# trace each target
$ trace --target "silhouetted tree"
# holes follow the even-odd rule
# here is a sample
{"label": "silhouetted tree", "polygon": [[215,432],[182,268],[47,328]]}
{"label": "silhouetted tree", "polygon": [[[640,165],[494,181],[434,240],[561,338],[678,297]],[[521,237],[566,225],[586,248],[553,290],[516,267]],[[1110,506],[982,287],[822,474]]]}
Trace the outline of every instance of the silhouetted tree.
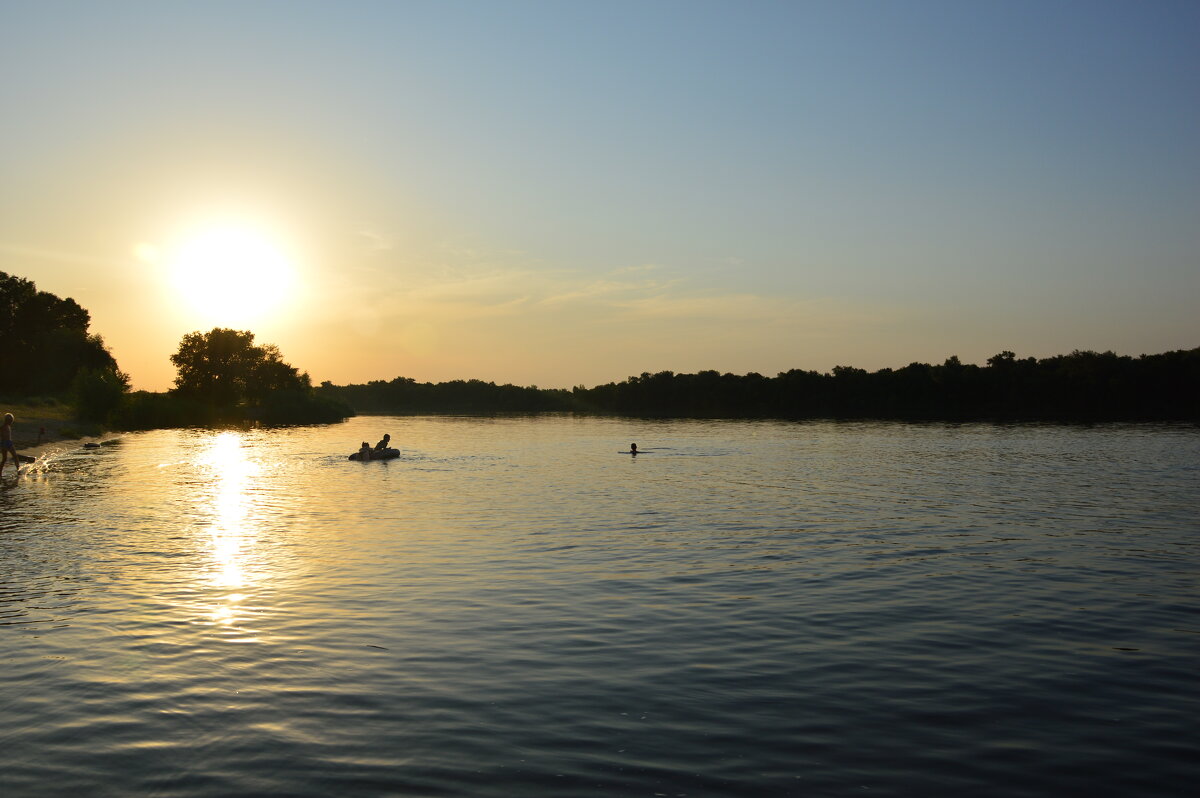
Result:
{"label": "silhouetted tree", "polygon": [[[185,335],[171,360],[177,369],[172,401],[164,402],[150,396],[136,396],[136,405],[145,416],[170,420],[174,426],[180,423],[207,424],[216,421],[259,421],[272,424],[319,423],[337,421],[354,414],[349,406],[333,397],[317,396],[312,388],[309,376],[284,361],[278,348],[272,344],[255,345],[253,332],[215,328],[207,333],[195,332]],[[128,426],[140,426],[144,424],[135,411],[123,415]]]}
{"label": "silhouetted tree", "polygon": [[56,394],[67,392],[80,369],[118,372],[116,363],[100,336],[87,333],[91,315],[71,298],[62,299],[52,294],[38,290],[32,281],[0,272],[0,340],[6,343],[4,391],[15,395]]}
{"label": "silhouetted tree", "polygon": [[174,389],[179,395],[203,401],[217,407],[231,407],[242,404],[258,404],[270,393],[289,390],[302,391],[310,388],[309,375],[299,373],[297,369],[282,361],[278,348],[272,345],[255,346],[253,332],[215,328],[207,333],[195,332],[183,336],[178,351],[169,358],[178,370]]}

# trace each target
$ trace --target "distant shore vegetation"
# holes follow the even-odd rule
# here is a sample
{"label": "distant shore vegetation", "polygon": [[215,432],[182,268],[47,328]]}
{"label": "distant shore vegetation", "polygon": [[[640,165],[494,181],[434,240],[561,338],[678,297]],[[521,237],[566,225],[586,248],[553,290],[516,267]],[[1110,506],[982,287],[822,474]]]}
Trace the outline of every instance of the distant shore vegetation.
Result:
{"label": "distant shore vegetation", "polygon": [[841,365],[828,372],[792,370],[768,377],[755,373],[740,375],[711,371],[683,374],[666,371],[632,376],[621,382],[567,390],[494,384],[477,380],[423,383],[407,378],[339,386],[324,381],[317,390],[318,395],[344,402],[359,413],[375,414],[576,412],[650,417],[907,419],[912,420],[1200,420],[1200,352],[1199,348],[1135,357],[1081,350],[1048,358],[1019,358],[1011,351],[1000,352],[980,367],[951,357],[939,365],[915,362],[899,369],[865,370]]}
{"label": "distant shore vegetation", "polygon": [[9,343],[0,399],[35,406],[70,406],[80,422],[126,430],[236,424],[282,425],[337,422],[355,414],[480,414],[566,412],[651,417],[896,419],[923,420],[1200,421],[1200,348],[1133,357],[1108,352],[1080,351],[1039,359],[1001,351],[982,366],[963,363],[954,355],[938,365],[917,362],[872,372],[842,365],[827,373],[791,369],[771,377],[758,374],[650,372],[590,388],[552,389],[470,380],[424,383],[405,377],[338,386],[326,381],[314,389],[309,375],[284,361],[276,345],[256,343],[253,332],[221,328],[185,334],[171,360],[177,371],[174,388],[166,392],[130,391],[130,383],[99,335],[89,333],[90,313],[75,302],[38,290],[32,281],[0,272],[0,336]]}

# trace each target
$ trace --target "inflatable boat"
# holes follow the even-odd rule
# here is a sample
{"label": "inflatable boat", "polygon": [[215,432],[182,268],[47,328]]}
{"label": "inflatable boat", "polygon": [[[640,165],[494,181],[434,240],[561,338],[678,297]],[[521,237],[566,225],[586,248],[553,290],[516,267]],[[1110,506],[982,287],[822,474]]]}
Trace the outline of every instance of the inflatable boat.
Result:
{"label": "inflatable boat", "polygon": [[[394,448],[388,448],[380,450],[372,450],[370,457],[365,459],[374,460],[384,460],[393,459],[399,457],[400,451]],[[361,450],[349,455],[348,459],[352,461],[362,461],[363,459]]]}

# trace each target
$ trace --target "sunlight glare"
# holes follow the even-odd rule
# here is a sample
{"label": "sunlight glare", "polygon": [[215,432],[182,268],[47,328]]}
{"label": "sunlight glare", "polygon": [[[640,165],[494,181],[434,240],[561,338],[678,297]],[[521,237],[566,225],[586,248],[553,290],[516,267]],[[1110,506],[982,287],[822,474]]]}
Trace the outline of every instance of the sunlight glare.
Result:
{"label": "sunlight glare", "polygon": [[[211,528],[211,537],[214,565],[212,583],[214,587],[237,590],[245,586],[246,578],[242,565],[249,506],[247,493],[251,478],[258,473],[257,465],[245,457],[241,438],[237,433],[226,432],[217,436],[201,463],[211,469],[218,483],[214,499],[215,518]],[[214,610],[213,619],[225,625],[231,624],[236,618],[235,605],[246,597],[234,591],[225,597],[226,602]]]}
{"label": "sunlight glare", "polygon": [[134,246],[133,251],[136,258],[143,263],[152,264],[158,263],[160,259],[160,253],[158,249],[154,244],[147,242],[140,242]]}
{"label": "sunlight glare", "polygon": [[185,237],[182,243],[174,249],[168,261],[171,281],[175,292],[207,324],[222,326],[245,326],[262,320],[278,310],[291,297],[296,281],[295,266],[283,250],[269,235],[249,225],[221,223],[203,227]]}

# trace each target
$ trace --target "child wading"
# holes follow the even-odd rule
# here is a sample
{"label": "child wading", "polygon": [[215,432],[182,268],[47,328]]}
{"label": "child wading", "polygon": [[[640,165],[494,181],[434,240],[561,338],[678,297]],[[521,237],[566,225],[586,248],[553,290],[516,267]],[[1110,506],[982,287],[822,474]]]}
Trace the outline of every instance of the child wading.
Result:
{"label": "child wading", "polygon": [[12,438],[12,427],[14,420],[12,413],[5,413],[3,424],[0,428],[0,452],[2,452],[2,458],[0,458],[0,473],[2,473],[11,453],[15,468],[19,474],[20,460],[15,449]]}

